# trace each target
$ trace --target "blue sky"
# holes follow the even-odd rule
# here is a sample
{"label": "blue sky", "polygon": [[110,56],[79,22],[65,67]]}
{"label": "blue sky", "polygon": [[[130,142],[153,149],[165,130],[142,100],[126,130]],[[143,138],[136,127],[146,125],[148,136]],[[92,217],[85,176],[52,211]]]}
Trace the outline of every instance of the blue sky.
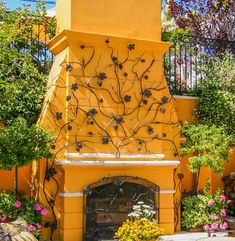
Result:
{"label": "blue sky", "polygon": [[[35,4],[36,3],[28,3],[23,1],[17,0],[3,0],[3,2],[5,2],[8,8],[11,9],[16,9],[16,8],[24,5],[25,4],[30,4],[32,9],[34,8]],[[47,4],[47,8],[51,8],[55,6],[52,4]]]}

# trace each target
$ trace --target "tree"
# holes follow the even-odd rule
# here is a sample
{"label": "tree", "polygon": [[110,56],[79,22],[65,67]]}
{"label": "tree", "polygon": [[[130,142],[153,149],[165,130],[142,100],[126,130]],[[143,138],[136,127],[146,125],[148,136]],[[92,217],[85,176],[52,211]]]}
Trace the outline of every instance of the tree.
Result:
{"label": "tree", "polygon": [[223,129],[212,125],[211,126],[204,124],[189,124],[183,126],[182,132],[187,139],[186,143],[181,147],[181,154],[186,155],[193,154],[193,156],[188,158],[189,162],[189,170],[194,173],[197,173],[197,180],[195,190],[197,190],[200,179],[200,171],[202,166],[206,166],[210,168],[213,172],[217,174],[221,174],[223,170],[223,166],[225,162],[229,160],[230,154],[230,148],[232,137],[225,133]]}
{"label": "tree", "polygon": [[35,125],[39,114],[46,89],[47,69],[43,68],[40,57],[42,51],[45,51],[46,43],[40,41],[39,32],[35,31],[37,25],[44,29],[44,34],[53,34],[54,20],[47,19],[44,5],[37,5],[36,10],[31,12],[26,8],[8,12],[4,3],[0,1],[0,96],[0,120],[2,124],[0,127],[0,169],[11,170],[14,166],[16,169],[15,184],[15,189],[17,193],[17,169],[33,161],[43,157],[50,157],[50,144],[53,138],[50,133]]}
{"label": "tree", "polygon": [[192,32],[192,34],[197,36],[211,38],[228,40],[235,41],[235,4],[234,0],[169,0],[169,8],[171,16],[174,18],[175,22],[179,28],[188,29]]}

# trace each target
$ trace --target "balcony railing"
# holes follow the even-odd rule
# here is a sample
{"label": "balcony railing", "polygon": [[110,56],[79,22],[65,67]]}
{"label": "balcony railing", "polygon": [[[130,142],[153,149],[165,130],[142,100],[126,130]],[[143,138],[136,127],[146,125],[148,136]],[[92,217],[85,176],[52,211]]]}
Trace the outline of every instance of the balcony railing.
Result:
{"label": "balcony railing", "polygon": [[224,54],[228,54],[235,55],[235,41],[228,41],[211,39],[192,36],[185,36],[182,38],[180,38],[170,47],[169,52],[164,55],[164,70],[168,85],[172,94],[177,95],[194,95],[197,88],[199,84],[203,83],[204,79],[204,70],[207,65],[208,61],[212,59],[221,59]]}

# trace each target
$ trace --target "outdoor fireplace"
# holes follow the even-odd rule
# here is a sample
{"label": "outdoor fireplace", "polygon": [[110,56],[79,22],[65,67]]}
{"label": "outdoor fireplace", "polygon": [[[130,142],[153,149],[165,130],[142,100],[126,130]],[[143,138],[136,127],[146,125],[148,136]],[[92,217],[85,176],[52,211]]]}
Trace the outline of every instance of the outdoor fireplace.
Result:
{"label": "outdoor fireplace", "polygon": [[116,231],[127,218],[132,209],[133,205],[142,200],[144,203],[153,207],[156,212],[156,218],[159,219],[159,187],[148,180],[137,177],[125,176],[116,176],[114,177],[106,177],[88,186],[84,190],[84,211],[84,236],[83,240],[90,241],[111,240],[113,237]]}

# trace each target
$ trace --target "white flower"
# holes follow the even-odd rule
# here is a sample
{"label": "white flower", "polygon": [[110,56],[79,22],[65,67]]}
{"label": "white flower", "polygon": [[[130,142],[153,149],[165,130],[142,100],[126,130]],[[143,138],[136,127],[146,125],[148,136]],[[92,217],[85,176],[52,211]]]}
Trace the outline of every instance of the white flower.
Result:
{"label": "white flower", "polygon": [[144,208],[149,209],[150,207],[151,206],[145,204],[141,206]]}
{"label": "white flower", "polygon": [[146,209],[144,209],[143,212],[147,214],[150,214],[150,211]]}
{"label": "white flower", "polygon": [[130,217],[134,217],[138,218],[140,215],[136,213],[133,212],[127,215]]}
{"label": "white flower", "polygon": [[156,214],[156,212],[152,210],[151,209],[151,214]]}
{"label": "white flower", "polygon": [[143,201],[139,201],[137,204],[141,205],[145,203]]}
{"label": "white flower", "polygon": [[142,207],[139,205],[134,205],[133,208],[133,210],[137,210],[138,209]]}

